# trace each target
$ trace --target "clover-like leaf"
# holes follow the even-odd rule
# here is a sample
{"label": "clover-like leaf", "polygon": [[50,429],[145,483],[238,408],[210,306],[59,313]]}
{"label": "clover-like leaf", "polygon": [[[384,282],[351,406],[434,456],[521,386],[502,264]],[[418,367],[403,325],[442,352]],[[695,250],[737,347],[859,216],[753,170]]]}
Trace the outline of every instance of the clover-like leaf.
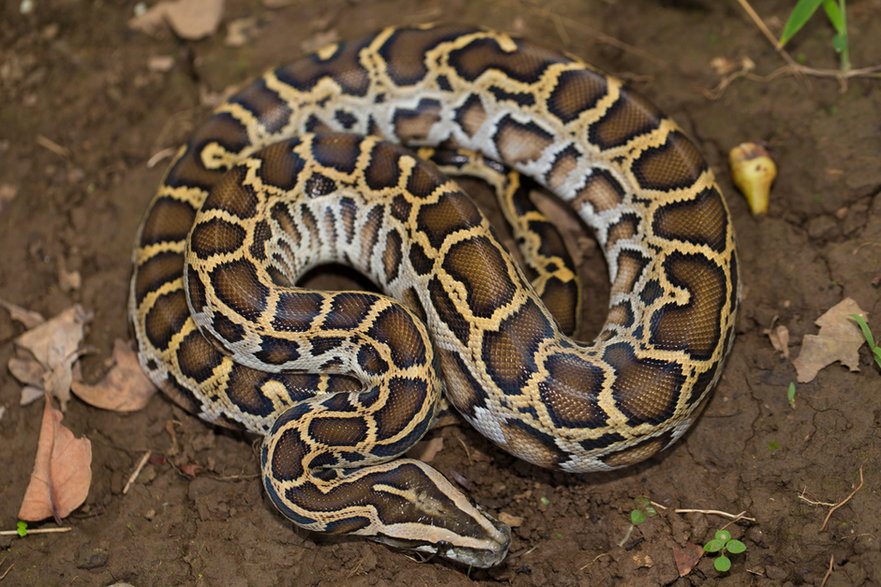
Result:
{"label": "clover-like leaf", "polygon": [[725,547],[728,552],[734,554],[738,554],[746,551],[746,545],[742,542],[738,540],[733,540],[728,541]]}
{"label": "clover-like leaf", "polygon": [[647,519],[645,514],[642,510],[636,509],[631,511],[631,521],[635,526],[642,523]]}
{"label": "clover-like leaf", "polygon": [[711,540],[704,545],[704,550],[711,553],[718,552],[725,546],[725,541],[720,539]]}
{"label": "clover-like leaf", "polygon": [[730,570],[731,566],[731,561],[727,556],[721,555],[714,560],[714,567],[717,571],[722,572],[726,572]]}
{"label": "clover-like leaf", "polygon": [[726,530],[719,530],[715,532],[715,539],[720,540],[727,542],[731,537],[730,533]]}

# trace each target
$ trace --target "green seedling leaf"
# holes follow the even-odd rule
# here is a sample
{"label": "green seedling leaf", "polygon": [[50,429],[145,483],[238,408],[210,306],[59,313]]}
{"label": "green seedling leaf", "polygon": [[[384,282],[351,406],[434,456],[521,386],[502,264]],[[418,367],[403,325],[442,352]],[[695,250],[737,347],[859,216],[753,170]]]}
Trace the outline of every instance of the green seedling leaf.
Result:
{"label": "green seedling leaf", "polygon": [[793,9],[785,25],[779,41],[778,42],[781,47],[785,45],[807,22],[813,15],[825,0],[799,0]]}
{"label": "green seedling leaf", "polygon": [[729,558],[723,555],[721,555],[714,560],[714,568],[719,572],[726,572],[730,570],[731,566],[731,562]]}
{"label": "green seedling leaf", "polygon": [[848,316],[858,325],[861,331],[863,336],[870,347],[874,350],[875,346],[875,342],[874,337],[867,323],[862,316],[855,314],[849,314]]}
{"label": "green seedling leaf", "polygon": [[707,542],[704,546],[704,551],[712,553],[721,551],[725,544],[725,540],[719,539],[715,539]]}
{"label": "green seedling leaf", "polygon": [[631,510],[631,522],[636,525],[643,523],[646,519],[645,513],[641,510]]}
{"label": "green seedling leaf", "polygon": [[845,24],[843,14],[839,6],[835,0],[823,0],[823,7],[828,19],[835,29],[837,33],[842,34],[845,29]]}
{"label": "green seedling leaf", "polygon": [[787,392],[787,400],[789,404],[793,409],[796,407],[795,403],[796,387],[794,382],[790,382]]}
{"label": "green seedling leaf", "polygon": [[719,540],[722,540],[727,542],[731,537],[730,533],[726,530],[718,530],[717,532],[716,530],[714,537]]}
{"label": "green seedling leaf", "polygon": [[738,540],[730,540],[726,545],[726,550],[732,554],[737,554],[742,553],[746,551],[746,545],[742,542]]}
{"label": "green seedling leaf", "polygon": [[27,528],[28,526],[27,522],[22,521],[18,521],[16,530],[19,536],[23,537],[27,536],[28,532]]}
{"label": "green seedling leaf", "polygon": [[652,505],[648,505],[644,507],[644,510],[647,516],[651,517],[657,515],[657,510]]}

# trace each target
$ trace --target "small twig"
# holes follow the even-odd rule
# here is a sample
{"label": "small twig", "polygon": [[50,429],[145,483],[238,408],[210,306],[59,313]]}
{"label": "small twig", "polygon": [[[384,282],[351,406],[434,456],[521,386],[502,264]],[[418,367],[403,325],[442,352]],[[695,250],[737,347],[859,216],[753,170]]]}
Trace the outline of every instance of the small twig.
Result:
{"label": "small twig", "polygon": [[756,519],[751,517],[745,516],[746,510],[738,514],[732,514],[727,512],[716,510],[690,509],[675,509],[674,513],[698,513],[712,515],[717,515],[733,519],[734,521],[743,520],[754,522],[756,522]]}
{"label": "small twig", "polygon": [[[14,566],[15,562],[12,562],[8,568],[0,575],[0,581],[3,581]],[[0,563],[0,564],[5,563],[5,559]]]}
{"label": "small twig", "polygon": [[[36,534],[61,533],[70,531],[74,528],[70,527],[63,527],[61,528],[54,528],[32,529],[27,529],[27,535]],[[0,531],[0,536],[10,536],[19,534],[18,530],[9,530],[5,531]]]}
{"label": "small twig", "polygon": [[164,159],[172,156],[176,153],[177,149],[169,147],[160,150],[152,155],[146,163],[146,167],[151,169]]}
{"label": "small twig", "polygon": [[42,135],[38,135],[35,140],[38,145],[64,158],[68,158],[70,155],[70,150],[62,146],[48,138]]}
{"label": "small twig", "polygon": [[787,63],[794,66],[798,66],[797,62],[788,54],[778,42],[774,36],[747,0],[738,0],[738,2],[754,23],[775,49]]}
{"label": "small twig", "polygon": [[827,570],[821,582],[820,587],[825,587],[825,586],[833,571],[834,559],[834,554],[832,554],[829,561]]}
{"label": "small twig", "polygon": [[834,503],[818,501],[816,501],[806,497],[806,487],[797,497],[801,500],[812,505],[818,506],[831,507],[835,505]]}
{"label": "small twig", "polygon": [[579,567],[578,571],[582,571],[588,567],[592,565],[601,558],[606,557],[611,555],[608,553],[601,553],[593,558],[591,561],[580,567]]}
{"label": "small twig", "polygon": [[131,486],[145,466],[152,453],[149,449],[142,457],[139,461],[135,469],[129,478],[122,491],[123,495],[127,494]]}
{"label": "small twig", "polygon": [[820,528],[821,531],[825,529],[833,513],[852,499],[858,491],[860,491],[864,483],[863,468],[862,465],[859,469],[859,483],[845,499],[838,503],[831,506]]}
{"label": "small twig", "polygon": [[660,509],[665,510],[669,509],[668,507],[656,502],[652,501],[648,502],[653,506]]}
{"label": "small twig", "polygon": [[618,542],[617,546],[622,547],[629,539],[635,527],[635,525],[631,523],[622,539]]}
{"label": "small twig", "polygon": [[[774,78],[781,74],[788,73],[818,77],[834,78],[838,80],[842,90],[846,89],[846,81],[851,78],[862,77],[881,77],[881,65],[862,68],[845,70],[837,69],[818,69],[798,64],[787,51],[782,47],[762,20],[751,6],[748,0],[738,0],[738,2],[757,27],[772,45],[777,53],[786,61],[787,65],[770,74],[767,78]],[[725,91],[723,86],[720,91]]]}

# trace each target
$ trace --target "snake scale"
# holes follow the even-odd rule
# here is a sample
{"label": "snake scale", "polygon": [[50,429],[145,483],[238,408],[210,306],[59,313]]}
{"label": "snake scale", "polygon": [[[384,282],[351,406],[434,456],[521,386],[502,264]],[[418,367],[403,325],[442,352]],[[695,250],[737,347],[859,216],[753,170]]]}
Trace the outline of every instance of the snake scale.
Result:
{"label": "snake scale", "polygon": [[[732,342],[739,287],[733,229],[715,178],[695,146],[672,121],[622,83],[569,56],[494,31],[435,25],[387,29],[362,41],[337,43],[267,74],[224,102],[179,151],[148,209],[136,242],[130,308],[143,368],[173,400],[210,422],[265,435],[261,453],[264,485],[273,504],[294,523],[310,530],[364,535],[381,542],[483,568],[499,564],[507,554],[511,531],[473,503],[434,469],[416,460],[399,458],[430,428],[442,393],[468,422],[505,451],[539,466],[576,473],[614,469],[646,459],[681,437],[705,404]],[[498,162],[544,185],[591,227],[606,256],[611,283],[610,310],[600,333],[591,344],[576,343],[549,308],[564,298],[566,262],[547,262],[528,277],[497,238],[485,217],[453,181],[406,148],[456,147],[448,161]],[[295,286],[306,270],[330,262],[346,264],[367,276],[387,295],[362,291],[321,292]]]}

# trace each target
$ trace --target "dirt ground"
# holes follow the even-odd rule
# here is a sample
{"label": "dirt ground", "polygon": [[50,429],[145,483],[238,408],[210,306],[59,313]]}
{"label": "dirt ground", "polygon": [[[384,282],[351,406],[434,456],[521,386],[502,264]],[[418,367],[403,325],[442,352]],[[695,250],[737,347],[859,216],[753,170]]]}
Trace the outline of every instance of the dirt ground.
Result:
{"label": "dirt ground", "polygon": [[[541,470],[507,456],[462,424],[442,428],[444,448],[432,464],[466,479],[471,497],[493,512],[519,517],[509,558],[498,569],[468,571],[440,561],[421,562],[364,540],[321,537],[297,530],[276,513],[262,491],[252,439],[211,428],[158,395],[140,412],[124,415],[70,402],[64,424],[92,440],[94,480],[86,503],[66,520],[70,533],[0,538],[0,581],[12,585],[170,585],[456,584],[508,582],[519,585],[801,585],[881,585],[881,375],[863,346],[859,373],[833,364],[810,383],[798,385],[793,407],[786,398],[796,370],[773,349],[764,331],[775,322],[789,328],[793,357],[818,316],[847,296],[868,312],[876,334],[881,332],[881,80],[853,79],[842,89],[835,80],[779,75],[771,79],[736,79],[718,96],[706,95],[720,80],[709,64],[716,57],[753,60],[756,75],[766,76],[785,64],[734,1],[698,0],[291,1],[278,8],[256,0],[227,0],[222,29],[204,41],[183,41],[164,30],[150,36],[127,27],[136,1],[34,0],[27,15],[14,0],[0,9],[0,297],[50,316],[77,302],[94,314],[85,342],[95,351],[82,361],[85,381],[101,379],[115,338],[130,339],[125,306],[135,229],[167,161],[148,167],[151,157],[182,142],[220,92],[329,39],[357,37],[387,25],[446,20],[492,26],[560,47],[628,80],[681,123],[698,142],[719,176],[736,224],[745,294],[736,344],[709,408],[684,440],[658,458],[622,472],[575,476]],[[36,449],[41,403],[19,407],[20,386],[3,368],[0,384],[0,530],[13,529]],[[732,185],[726,162],[728,149],[745,140],[767,142],[781,168],[768,216],[754,219]],[[858,66],[881,64],[881,0],[850,1],[851,60]],[[673,553],[692,544],[702,545],[722,526],[748,546],[721,575],[706,555],[691,573],[680,579]],[[829,25],[818,17],[795,38],[790,53],[813,67],[836,68]],[[598,300],[588,318],[602,319],[604,267],[596,252],[584,256],[590,294]],[[6,365],[21,327],[0,310],[0,364]],[[777,32],[794,2],[769,0],[754,4]],[[227,24],[251,17],[257,30],[240,48],[225,43]],[[629,516],[640,496],[656,502],[658,514],[632,529]],[[155,455],[127,494],[121,489],[146,450]],[[850,495],[863,468],[865,485],[822,526],[830,505]],[[714,514],[673,512],[677,508],[711,509],[749,516],[736,522]],[[82,285],[70,291],[59,282],[60,269],[81,273]],[[202,466],[194,477],[183,474],[185,465]]]}

